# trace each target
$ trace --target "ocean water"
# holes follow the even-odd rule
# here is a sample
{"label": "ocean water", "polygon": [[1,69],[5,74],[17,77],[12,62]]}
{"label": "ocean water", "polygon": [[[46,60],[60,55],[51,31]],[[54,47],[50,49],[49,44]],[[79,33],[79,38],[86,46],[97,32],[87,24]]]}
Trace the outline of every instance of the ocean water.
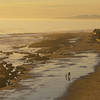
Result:
{"label": "ocean water", "polygon": [[43,32],[41,33],[46,32],[53,32],[68,31],[91,31],[95,28],[100,28],[100,19],[0,19],[0,33],[34,33]]}

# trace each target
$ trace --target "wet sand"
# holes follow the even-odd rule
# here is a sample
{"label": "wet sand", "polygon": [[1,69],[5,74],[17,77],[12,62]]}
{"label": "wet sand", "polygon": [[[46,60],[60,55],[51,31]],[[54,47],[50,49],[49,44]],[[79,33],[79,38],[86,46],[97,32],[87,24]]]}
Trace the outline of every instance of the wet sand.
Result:
{"label": "wet sand", "polygon": [[[29,50],[28,45],[37,41],[41,40],[42,37],[40,33],[38,37],[37,34],[33,34],[29,33],[30,34],[5,34],[0,35],[0,89],[3,90],[7,89],[16,88],[19,81],[28,77],[31,77],[28,75],[29,69],[30,71],[33,67],[31,63],[30,65],[31,61],[30,62],[28,58],[27,60],[27,56],[29,59],[30,53],[32,57],[32,53],[34,53],[38,50],[40,49],[38,48],[30,48]],[[33,54],[33,59],[40,58],[35,54]]]}
{"label": "wet sand", "polygon": [[[56,100],[100,100],[100,64],[99,64],[95,66],[95,71],[94,73],[90,73],[90,74],[84,77],[82,77],[77,80],[73,83],[72,83],[66,92],[59,98]],[[91,35],[90,37],[89,34],[85,37],[87,39],[84,39],[84,36],[83,38],[83,42],[78,45],[74,48],[75,50],[75,48],[80,51],[82,50],[86,51],[84,50],[92,50],[96,52],[98,52],[99,56],[100,54],[100,50],[99,52],[100,48],[100,44],[95,41],[90,39]],[[77,47],[78,46],[80,47]]]}
{"label": "wet sand", "polygon": [[[40,46],[41,43],[45,45],[41,45],[44,47],[48,47],[48,48],[41,49],[43,50],[39,52],[45,53],[49,56],[49,57],[53,58],[66,57],[71,57],[73,56],[72,52],[74,53],[78,53],[86,51],[90,51],[90,52],[92,51],[97,53],[100,54],[100,44],[93,40],[91,34],[92,33],[77,33],[75,34],[62,34],[56,35],[55,34],[57,42],[56,40],[55,42],[55,40],[54,36],[51,36],[54,40],[51,42],[52,39],[48,41],[44,41],[39,44],[38,42],[37,46]],[[100,70],[99,66],[100,66],[100,65],[94,67],[97,67],[96,72],[91,74],[90,74],[84,78],[85,77],[80,78],[74,83],[72,83],[70,87],[66,93],[60,98],[57,100],[99,100],[100,98],[99,94],[100,92],[100,84],[99,86],[100,82],[99,76],[100,72],[99,70]],[[66,37],[68,41],[68,37],[70,40],[70,37],[73,38],[70,42],[71,43],[67,43],[66,39]],[[74,40],[75,38],[77,42],[74,42]],[[45,51],[45,50],[48,51],[47,54]],[[60,35],[60,39],[59,38]],[[53,46],[54,44],[54,48]],[[62,40],[64,41],[61,41]],[[60,41],[60,44],[59,42]],[[58,46],[55,46],[56,45]],[[48,49],[49,48],[49,51]]]}
{"label": "wet sand", "polygon": [[63,96],[58,99],[59,100],[100,100],[100,65],[98,65],[95,73],[93,73],[89,75],[74,82],[69,88],[68,92],[66,92]]}
{"label": "wet sand", "polygon": [[[58,49],[59,47],[55,47],[57,48],[57,50],[55,49],[56,52],[54,52],[54,49],[52,54],[52,48],[51,46],[55,44],[56,46],[57,44],[58,43],[60,46],[61,42],[62,39],[60,38],[60,44],[57,40],[57,43],[56,43],[54,39],[54,42],[50,44],[48,44],[46,45],[44,41],[40,43],[44,43],[44,46],[48,46],[49,47],[51,51],[47,51],[51,54],[48,56],[53,57],[70,57],[72,56],[71,52],[80,53],[78,52],[90,51],[88,50],[95,52],[100,53],[100,44],[93,40],[91,34],[92,33],[77,33],[75,34],[70,34],[69,37],[68,36],[68,34],[63,34],[63,36],[62,34],[58,35],[57,38],[59,41],[59,35],[61,38],[61,35],[63,39],[64,40],[63,44],[62,44],[60,49]],[[99,92],[100,94],[99,88],[100,90],[100,85],[98,84],[100,84],[99,80],[100,82],[99,76],[100,72],[99,71],[99,66],[98,64],[96,72],[78,80],[70,86],[69,91],[66,92],[64,96],[61,96],[63,97],[58,100],[98,100],[100,99]],[[69,38],[70,39],[70,36],[74,38],[75,40],[75,38],[79,38],[79,40],[78,41],[74,43],[72,39],[71,44],[72,42],[71,46],[70,43],[66,43],[64,39],[66,39],[67,36]],[[50,41],[48,42],[50,43]],[[40,45],[39,43],[38,45]],[[46,42],[47,44],[47,41]],[[45,51],[45,48],[44,49]]]}
{"label": "wet sand", "polygon": [[[91,34],[92,33],[84,33],[79,32],[81,33],[65,33],[53,34],[45,36],[42,40],[36,43],[32,43],[32,41],[29,45],[28,43],[28,47],[24,45],[20,46],[13,46],[14,49],[13,54],[12,53],[12,48],[11,51],[6,51],[6,52],[3,50],[3,54],[7,53],[7,55],[11,55],[10,57],[6,56],[10,59],[3,58],[4,60],[8,62],[13,63],[13,66],[20,66],[22,69],[25,68],[25,74],[23,70],[22,72],[23,74],[20,75],[17,80],[13,81],[14,84],[13,85],[14,88],[18,86],[21,87],[17,84],[16,86],[16,83],[18,83],[18,81],[26,78],[29,76],[32,77],[30,76],[32,75],[28,75],[29,70],[31,70],[36,67],[36,64],[45,64],[48,60],[64,58],[72,58],[85,57],[83,56],[88,57],[85,55],[80,55],[82,56],[76,55],[75,57],[75,54],[85,53],[87,52],[91,53],[95,53],[99,54],[100,52],[100,47],[99,43],[98,43],[92,39]],[[82,90],[86,91],[88,90],[84,90],[88,81],[91,79],[91,81],[90,81],[92,85],[94,82],[91,82],[94,78],[97,76],[95,75],[95,77],[90,76],[86,77],[85,79],[79,80],[72,84],[69,89],[68,94],[66,91],[65,95],[60,98],[60,100],[65,100],[67,99],[72,100],[72,95],[76,97],[76,99],[77,100],[81,100],[83,99],[79,99],[78,94],[79,96],[79,92],[82,92],[81,95],[83,93]],[[14,53],[18,53],[18,60],[17,58],[14,60],[11,56],[13,55],[14,57]],[[24,64],[19,63],[25,61],[26,61],[29,63],[27,64],[26,62],[26,65]],[[24,57],[20,58],[20,54],[25,54]],[[17,64],[22,64],[20,65],[16,65],[13,61],[16,61],[14,62],[18,61],[18,63]],[[34,48],[38,49],[34,52]],[[98,79],[97,82],[96,80],[97,83],[99,83]],[[2,88],[5,89],[6,87]],[[94,75],[96,73],[92,74]],[[90,86],[90,84],[89,85],[86,86]],[[96,87],[96,85],[93,86]],[[85,85],[80,85],[83,84]],[[28,65],[28,69],[27,67]],[[88,89],[87,87],[86,89]],[[89,100],[88,98],[87,100]],[[26,59],[27,58],[29,59]],[[35,76],[34,77],[35,79]],[[92,90],[92,87],[91,88]],[[73,92],[74,91],[76,92]],[[85,96],[85,93],[84,94]],[[78,97],[78,99],[77,98]]]}

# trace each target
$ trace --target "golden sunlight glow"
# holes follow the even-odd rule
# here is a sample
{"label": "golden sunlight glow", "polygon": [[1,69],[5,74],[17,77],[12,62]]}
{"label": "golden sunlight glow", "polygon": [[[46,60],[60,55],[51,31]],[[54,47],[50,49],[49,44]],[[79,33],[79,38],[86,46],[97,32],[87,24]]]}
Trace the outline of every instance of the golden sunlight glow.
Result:
{"label": "golden sunlight glow", "polygon": [[86,14],[94,15],[98,15],[100,11],[100,5],[99,7],[100,1],[98,0],[0,0],[0,18],[60,18],[72,16],[77,15],[85,15],[83,14],[88,15]]}

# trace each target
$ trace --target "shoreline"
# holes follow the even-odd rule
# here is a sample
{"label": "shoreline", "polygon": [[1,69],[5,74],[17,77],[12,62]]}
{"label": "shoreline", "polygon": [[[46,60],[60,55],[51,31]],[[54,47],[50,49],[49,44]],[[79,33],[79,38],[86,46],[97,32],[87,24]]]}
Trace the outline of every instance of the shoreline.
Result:
{"label": "shoreline", "polygon": [[[100,78],[99,80],[100,72],[100,62],[95,66],[94,70],[96,70],[92,73],[89,73],[88,75],[81,77],[77,80],[72,83],[71,84],[67,90],[69,91],[65,91],[65,92],[62,96],[57,98],[56,100],[100,100],[100,94],[99,96],[100,90]],[[99,54],[97,55],[100,56],[100,52],[96,49],[98,48],[95,48],[95,52]],[[98,42],[97,44],[100,46]]]}
{"label": "shoreline", "polygon": [[63,95],[56,100],[100,100],[100,94],[99,96],[100,90],[100,84],[99,86],[100,82],[99,76],[100,74],[100,63],[94,68],[96,69],[95,72],[91,73],[90,74],[80,78],[71,84],[69,88],[68,87],[68,91],[65,92],[64,95]]}
{"label": "shoreline", "polygon": [[[57,34],[56,32],[55,34],[47,34],[48,35],[44,34],[43,36],[44,36],[44,39],[41,40],[41,41],[38,41],[39,42],[33,43],[30,45],[30,48],[34,48],[35,46],[36,48],[41,48],[40,50],[38,50],[38,52],[36,53],[43,54],[44,56],[43,57],[39,57],[39,55],[37,56],[37,55],[33,54],[30,53],[30,54],[28,54],[28,56],[25,57],[25,58],[29,58],[30,60],[29,62],[31,62],[32,60],[36,60],[36,61],[44,61],[45,62],[45,60],[48,60],[48,57],[49,59],[52,59],[52,58],[61,58],[64,57],[65,58],[65,57],[70,57],[71,55],[68,54],[67,55],[62,55],[62,54],[64,50],[63,49],[61,54],[58,54],[59,51],[57,53],[55,53],[56,50],[61,48],[61,47],[65,47],[66,44],[65,43],[67,43],[67,46],[70,46],[70,44],[67,41],[66,42],[64,38],[65,38],[65,36],[67,36],[68,35],[67,39],[69,39],[76,36],[77,35],[73,33],[62,33],[62,34],[60,34],[59,33]],[[25,74],[24,71],[21,72],[24,73],[24,74],[21,74],[17,76],[17,74],[13,76],[12,75],[13,79],[10,80],[11,81],[10,85],[1,87],[0,90],[10,89],[14,87],[16,87],[19,80],[24,79],[24,75],[27,75],[30,70],[32,68],[32,64],[31,67],[28,67],[28,69],[27,69],[27,67],[26,68],[24,66],[30,66],[30,65],[22,65],[22,66],[18,66],[21,67],[22,69],[25,69]],[[7,65],[10,66],[8,67],[10,71],[12,69],[13,66],[12,65]],[[10,78],[6,78],[6,74],[8,74],[8,72],[3,74],[5,78],[4,79],[6,79],[6,80]],[[56,44],[59,42],[61,45],[60,47],[56,47]],[[5,71],[3,67],[3,62],[2,65],[0,67],[3,68],[3,71]],[[18,49],[23,47],[16,47],[15,49]],[[14,79],[15,76],[17,76],[17,79]],[[52,42],[53,40],[55,40],[55,43]],[[45,51],[50,51],[45,53]],[[12,54],[12,52],[7,54]],[[5,82],[0,84],[5,84]],[[53,44],[55,45],[52,47]],[[62,43],[62,42],[65,42],[65,43]],[[17,71],[15,71],[15,74]],[[65,45],[62,44],[65,44]],[[54,48],[57,48],[57,49]],[[63,40],[64,39],[64,41]],[[59,41],[59,40],[61,40]],[[45,46],[45,48],[44,47]],[[69,48],[71,48],[69,47]],[[64,48],[64,49],[66,49]],[[26,70],[28,70],[26,71]],[[16,35],[16,34],[15,34]],[[19,35],[19,34],[18,35]],[[74,34],[74,35],[73,34]],[[53,38],[53,39],[52,39]],[[48,41],[49,40],[49,41]],[[45,43],[45,44],[44,43]],[[61,51],[61,50],[60,50]],[[53,52],[54,52],[54,53]],[[2,71],[2,70],[1,70]],[[20,70],[19,70],[20,71]],[[2,74],[1,74],[2,75]],[[10,77],[10,76],[9,76]]]}
{"label": "shoreline", "polygon": [[83,76],[71,83],[67,90],[68,91],[65,91],[63,95],[57,98],[56,100],[98,100],[100,99],[100,97],[99,95],[99,99],[96,99],[96,96],[98,98],[96,95],[91,95],[94,94],[92,90],[96,90],[95,91],[97,94],[98,87],[95,87],[99,85],[95,84],[97,81],[100,82],[100,78],[99,80],[98,78],[100,74],[100,61],[94,68],[94,72],[92,72],[85,76]]}
{"label": "shoreline", "polygon": [[[82,32],[84,33],[71,33],[55,34],[49,34],[48,36],[48,34],[44,36],[44,39],[36,43],[33,43],[28,47],[33,48],[42,48],[36,52],[36,53],[40,54],[37,56],[33,54],[33,55],[30,54],[27,56],[26,57],[30,58],[30,61],[34,60],[38,61],[42,61],[44,62],[49,59],[57,58],[61,58],[74,57],[74,53],[77,53],[89,51],[93,51],[100,54],[100,45],[96,42],[92,40],[91,39],[91,33],[86,33]],[[80,81],[82,81],[81,84],[85,83],[83,82],[84,78],[80,79],[76,81],[69,87],[68,96],[65,95],[68,93],[65,93],[63,97],[57,100],[64,100],[68,99],[69,100],[74,100],[70,97],[72,97],[76,95],[73,93],[73,89],[74,90],[76,94],[82,89],[77,90],[79,91],[77,92],[76,93],[76,88],[80,88],[79,87]],[[28,77],[28,72],[30,71],[31,67],[29,67],[28,66],[29,70],[25,72],[22,76],[18,77],[18,80],[14,81],[14,85],[15,84],[13,88],[15,88],[18,86],[16,85],[19,81],[20,80]],[[11,89],[9,85],[8,87],[5,87],[0,90],[8,89]],[[90,80],[90,76],[91,75],[87,76],[86,81],[87,81],[89,77]],[[78,86],[77,87],[75,86],[74,88],[74,84],[78,84]],[[38,56],[40,55],[43,54],[43,56],[42,57]],[[84,87],[85,86],[81,87],[84,88]],[[79,95],[75,96],[78,97],[78,96]],[[78,100],[77,97],[76,100]],[[23,76],[26,75],[25,77]],[[80,98],[79,100],[81,100]],[[88,98],[87,100],[89,100]]]}
{"label": "shoreline", "polygon": [[[52,53],[52,39],[50,41],[44,40],[44,41],[41,41],[41,43],[38,43],[36,45],[31,45],[31,46],[36,46],[36,47],[39,47],[41,44],[44,44],[44,46],[42,45],[43,47],[46,47],[46,46],[49,47],[49,49],[50,51],[48,51],[47,53],[43,52],[48,50],[47,48],[44,48],[43,49],[39,51],[40,53],[45,53],[46,55],[49,56],[50,58],[58,58],[61,57],[62,59],[63,57],[65,58],[65,57],[73,57],[73,54],[70,55],[71,52],[80,53],[80,52],[85,52],[85,51],[93,51],[97,53],[100,54],[100,51],[99,50],[100,50],[99,43],[97,43],[96,41],[94,41],[91,39],[92,37],[91,37],[91,33],[82,33],[80,34],[80,33],[77,33],[73,35],[73,33],[71,34],[70,35],[69,34],[65,34],[65,36],[64,37],[60,37],[61,40],[60,41],[60,43],[58,41],[59,40],[59,35],[58,34],[55,34],[58,35],[58,38],[55,39],[58,39],[57,41],[60,46],[61,42],[62,39],[64,39],[64,41],[68,41],[68,39],[70,39],[70,38],[76,38],[77,36],[81,38],[76,43],[72,43],[73,44],[72,47],[70,46],[71,45],[65,42],[66,43],[64,46],[61,45],[61,48],[59,49],[59,48],[57,48],[58,50],[53,49],[53,51],[54,53]],[[79,80],[77,80],[75,82],[71,84],[71,86],[69,88],[68,91],[64,94],[64,96],[63,96],[59,99],[59,98],[57,100],[66,100],[67,98],[68,100],[92,100],[92,99],[81,99],[81,96],[80,99],[78,98],[80,92],[82,92],[82,90],[81,89],[79,89],[78,94],[76,90],[79,87],[79,85],[81,86],[81,84],[83,84],[83,87],[81,87],[83,89],[85,87],[84,82],[83,82],[80,84],[80,82],[79,81],[83,81],[84,80],[84,77],[87,77],[85,78],[87,82],[89,78],[90,79],[90,78],[92,79],[91,75],[92,73],[87,76],[82,77]],[[69,37],[67,38],[67,40],[64,37],[66,37],[67,35],[69,35]],[[76,97],[76,99],[73,96],[75,95],[76,92],[77,96],[75,96]],[[93,99],[93,100],[99,100],[99,99]],[[50,37],[53,37],[54,38],[52,34]],[[76,86],[74,84],[76,84],[77,83],[78,85]],[[94,69],[97,70],[97,67]],[[54,44],[56,44],[56,40]],[[61,36],[64,36],[60,34]],[[68,92],[68,95],[67,95],[67,92]],[[55,45],[54,46],[53,48],[55,47]],[[85,92],[88,91],[86,90]],[[51,44],[49,44],[51,42]],[[73,90],[74,90],[74,93]],[[72,36],[70,37],[70,36]],[[65,50],[67,50],[65,51]],[[57,51],[55,52],[55,51]],[[51,55],[51,54],[53,54]],[[93,74],[94,74],[95,72]],[[46,44],[45,44],[46,43]],[[64,43],[63,43],[64,44]],[[48,44],[48,45],[47,45]],[[66,45],[67,44],[67,45]],[[55,50],[55,51],[54,50]],[[93,82],[92,82],[93,83]],[[95,85],[95,84],[94,84]],[[90,85],[91,86],[91,85]],[[75,87],[74,87],[75,86]],[[84,95],[83,95],[84,96]],[[71,98],[72,97],[72,98]]]}

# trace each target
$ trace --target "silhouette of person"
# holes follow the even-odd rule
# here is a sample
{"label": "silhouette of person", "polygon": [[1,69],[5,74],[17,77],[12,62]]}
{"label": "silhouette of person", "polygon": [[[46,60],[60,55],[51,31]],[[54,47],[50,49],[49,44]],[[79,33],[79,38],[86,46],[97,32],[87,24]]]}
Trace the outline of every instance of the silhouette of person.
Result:
{"label": "silhouette of person", "polygon": [[71,73],[69,71],[65,76],[66,80],[70,81],[71,79]]}
{"label": "silhouette of person", "polygon": [[71,73],[69,71],[68,73],[68,81],[70,81],[71,77]]}

